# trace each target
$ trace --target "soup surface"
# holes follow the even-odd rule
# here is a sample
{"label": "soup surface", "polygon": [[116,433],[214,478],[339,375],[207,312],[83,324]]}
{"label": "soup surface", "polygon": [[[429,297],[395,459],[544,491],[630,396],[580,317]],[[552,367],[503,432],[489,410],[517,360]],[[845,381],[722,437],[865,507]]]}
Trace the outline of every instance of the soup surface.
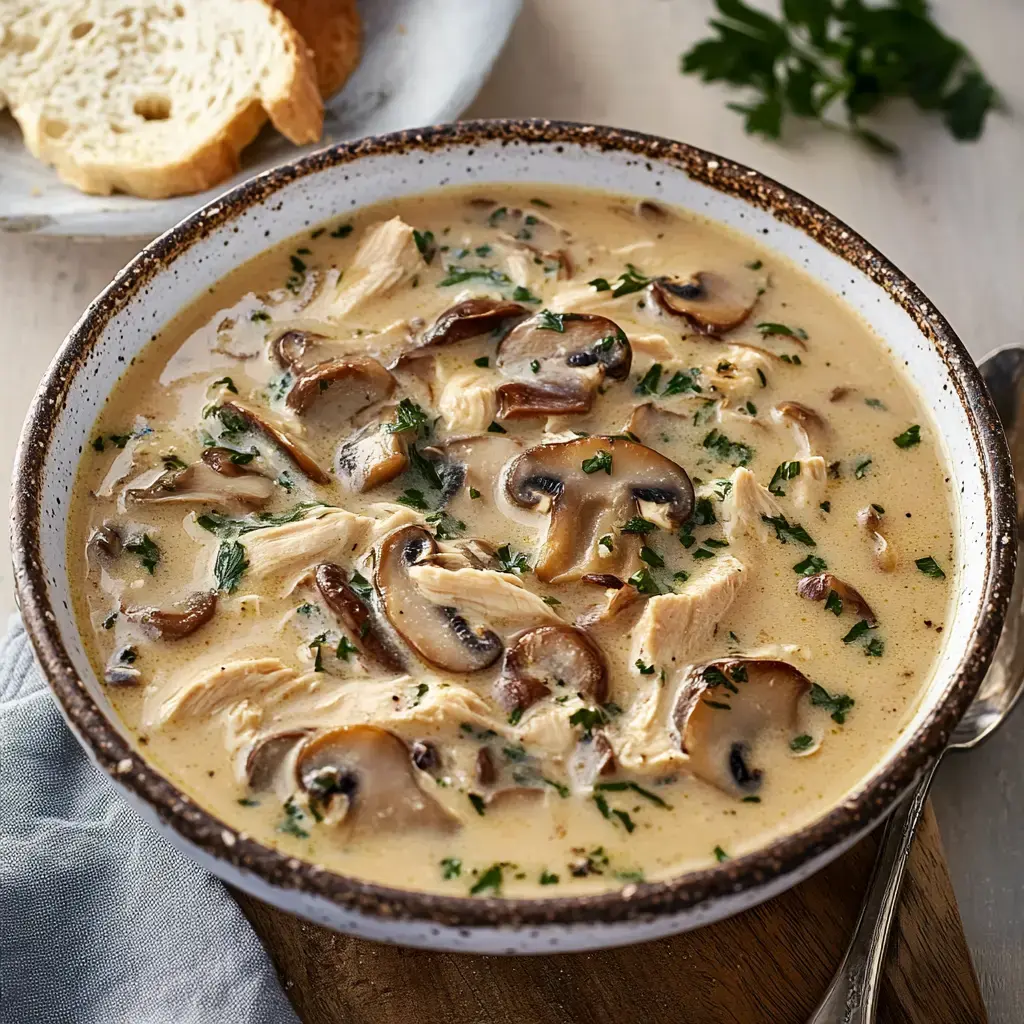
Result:
{"label": "soup surface", "polygon": [[741,854],[824,813],[876,766],[908,721],[939,654],[951,602],[954,535],[943,455],[934,428],[884,346],[844,304],[783,259],[687,212],[597,192],[514,186],[436,192],[364,209],[258,257],[195,302],[127,370],[101,414],[81,466],[69,540],[80,622],[96,669],[146,757],[229,825],[291,854],[374,881],[453,894],[530,895],[589,892],[656,879]]}

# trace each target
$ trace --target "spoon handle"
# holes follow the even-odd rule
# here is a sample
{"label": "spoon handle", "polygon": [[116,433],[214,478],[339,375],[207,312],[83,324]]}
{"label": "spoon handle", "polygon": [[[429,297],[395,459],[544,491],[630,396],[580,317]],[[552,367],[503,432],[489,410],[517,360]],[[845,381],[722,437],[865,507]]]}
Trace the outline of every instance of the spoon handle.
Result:
{"label": "spoon handle", "polygon": [[907,862],[917,826],[922,815],[927,794],[939,763],[936,759],[908,797],[892,812],[884,830],[871,879],[852,938],[828,990],[807,1024],[874,1024],[887,943],[896,914]]}

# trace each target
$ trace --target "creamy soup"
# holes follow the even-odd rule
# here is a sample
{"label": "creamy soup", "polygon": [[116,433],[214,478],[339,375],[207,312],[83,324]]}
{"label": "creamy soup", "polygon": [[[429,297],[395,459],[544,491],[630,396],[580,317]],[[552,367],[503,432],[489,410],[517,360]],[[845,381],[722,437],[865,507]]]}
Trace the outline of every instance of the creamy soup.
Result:
{"label": "creamy soup", "polygon": [[101,413],[81,465],[68,543],[79,620],[96,670],[146,758],[224,822],[282,851],[364,879],[455,895],[587,893],[668,876],[743,854],[824,814],[880,762],[910,718],[941,650],[954,585],[952,516],[944,456],[936,430],[886,347],[842,302],[781,257],[694,215],[636,199],[555,187],[508,186],[436,192],[366,208],[259,256],[198,299],[131,364]]}

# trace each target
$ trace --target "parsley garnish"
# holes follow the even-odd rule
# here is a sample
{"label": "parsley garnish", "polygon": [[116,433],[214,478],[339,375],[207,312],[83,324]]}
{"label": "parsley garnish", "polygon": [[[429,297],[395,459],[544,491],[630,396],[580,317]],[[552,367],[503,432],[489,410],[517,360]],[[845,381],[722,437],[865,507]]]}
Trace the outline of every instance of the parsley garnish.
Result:
{"label": "parsley garnish", "polygon": [[658,795],[632,781],[598,783],[595,787],[598,790],[611,791],[624,791],[629,790],[635,792],[656,805],[664,809],[671,809],[671,806]]}
{"label": "parsley garnish", "polygon": [[739,467],[748,465],[754,456],[754,449],[744,443],[731,441],[726,435],[720,432],[716,428],[707,434],[703,440],[702,444],[704,448],[714,453],[719,460],[727,462],[734,466]]}
{"label": "parsley garnish", "polygon": [[522,302],[537,303],[541,302],[541,298],[533,294],[524,286],[518,286],[513,290],[512,299],[517,302]]}
{"label": "parsley garnish", "polygon": [[450,265],[445,276],[437,287],[447,287],[463,283],[473,279],[484,279],[498,285],[507,285],[511,283],[507,275],[493,268],[466,268],[454,265]]}
{"label": "parsley garnish", "polygon": [[[351,654],[358,654],[358,649],[347,636],[341,636],[335,652],[337,659],[344,661],[348,661]],[[424,687],[427,684],[419,684]]]}
{"label": "parsley garnish", "polygon": [[812,547],[816,546],[815,542],[800,524],[790,524],[784,515],[770,517],[762,514],[761,519],[772,526],[775,530],[777,539],[784,544],[790,539]]}
{"label": "parsley garnish", "polygon": [[397,502],[419,511],[426,511],[429,507],[422,491],[414,488],[409,488],[396,498]]}
{"label": "parsley garnish", "polygon": [[867,458],[856,464],[854,472],[855,479],[863,479],[867,472],[873,461],[871,458]]}
{"label": "parsley garnish", "polygon": [[503,881],[503,872],[501,864],[494,864],[484,872],[470,889],[470,895],[476,895],[488,889],[492,890],[496,895],[500,894]]}
{"label": "parsley garnish", "polygon": [[544,885],[559,884],[559,875],[543,870],[540,875],[539,880],[539,884],[543,886]]}
{"label": "parsley garnish", "polygon": [[841,615],[843,610],[843,602],[841,597],[834,590],[830,590],[826,599],[824,607],[826,611],[830,611],[837,617]]}
{"label": "parsley garnish", "polygon": [[440,861],[442,877],[445,881],[461,876],[462,864],[460,858],[451,857],[447,857]]}
{"label": "parsley garnish", "polygon": [[654,568],[663,568],[665,564],[664,560],[658,553],[645,544],[641,549],[639,557],[646,563]]}
{"label": "parsley garnish", "polygon": [[339,226],[330,232],[330,237],[343,239],[349,236],[353,230],[353,226],[348,223]]}
{"label": "parsley garnish", "polygon": [[228,375],[213,382],[210,387],[224,386],[228,391],[234,394],[239,394],[238,390],[231,377]]}
{"label": "parsley garnish", "polygon": [[652,395],[657,394],[663,367],[660,363],[654,363],[637,383],[635,391],[638,394]]}
{"label": "parsley garnish", "polygon": [[786,493],[781,484],[798,476],[801,471],[801,463],[798,461],[783,462],[777,467],[769,484],[768,489],[771,494],[778,496],[785,496]]}
{"label": "parsley garnish", "polygon": [[831,694],[823,687],[814,682],[811,689],[810,699],[813,706],[821,707],[828,711],[834,721],[838,724],[845,724],[846,714],[855,704],[854,699],[844,694]]}
{"label": "parsley garnish", "polygon": [[538,329],[553,331],[559,333],[565,333],[565,322],[581,319],[581,315],[572,313],[555,313],[549,310],[545,309],[537,313]]}
{"label": "parsley garnish", "polygon": [[920,443],[920,426],[915,424],[907,428],[907,430],[893,438],[894,443],[901,449],[906,449],[914,446]]}
{"label": "parsley garnish", "polygon": [[611,475],[612,467],[612,457],[611,453],[603,449],[599,449],[597,453],[592,457],[582,461],[581,467],[586,474],[593,474],[603,470],[607,475]]}
{"label": "parsley garnish", "polygon": [[499,434],[506,434],[507,430],[496,422],[492,422],[487,428],[487,432]]}
{"label": "parsley garnish", "polygon": [[613,285],[603,278],[597,278],[590,281],[590,285],[599,291],[611,291],[614,298],[634,293],[640,291],[650,283],[652,278],[648,277],[632,264],[628,263],[625,270],[620,275]]}
{"label": "parsley garnish", "polygon": [[662,592],[649,569],[645,566],[630,576],[627,582],[633,586],[639,593],[651,596],[657,596]]}
{"label": "parsley garnish", "polygon": [[485,368],[489,367],[489,356],[483,356],[478,358],[474,359],[474,365],[481,368]]}
{"label": "parsley garnish", "polygon": [[524,553],[513,551],[508,543],[498,548],[495,553],[499,571],[510,573],[516,573],[523,574],[531,571],[531,567]]}
{"label": "parsley garnish", "polygon": [[299,824],[305,821],[305,815],[295,802],[291,795],[284,803],[283,808],[286,816],[284,822],[278,825],[277,831],[304,839],[309,838],[309,833]]}
{"label": "parsley garnish", "polygon": [[218,550],[215,562],[214,571],[219,590],[232,593],[236,590],[242,576],[249,566],[245,547],[238,541],[222,541]]}
{"label": "parsley garnish", "polygon": [[675,372],[661,393],[665,396],[670,396],[687,392],[702,393],[702,387],[695,382],[700,375],[700,368],[693,368],[687,371],[681,370]]}
{"label": "parsley garnish", "polygon": [[724,850],[721,846],[716,846],[713,851],[713,852],[717,862],[721,863],[729,859],[729,855]]}
{"label": "parsley garnish", "polygon": [[459,536],[466,527],[465,522],[459,520],[444,510],[440,510],[425,517],[425,521],[434,527],[435,537],[439,540],[451,540]]}
{"label": "parsley garnish", "polygon": [[845,644],[853,643],[866,633],[872,628],[867,621],[862,619],[855,624],[842,639]]}
{"label": "parsley garnish", "polygon": [[469,801],[478,815],[484,816],[486,812],[486,804],[484,799],[481,795],[474,793],[467,794]]}
{"label": "parsley garnish", "polygon": [[430,231],[420,232],[414,228],[413,233],[414,242],[420,254],[428,265],[433,261],[437,251],[437,247],[434,234]]}
{"label": "parsley garnish", "polygon": [[652,665],[648,665],[638,658],[634,664],[641,675],[652,675],[655,671],[655,667]]}
{"label": "parsley garnish", "polygon": [[801,734],[790,740],[790,749],[795,752],[802,752],[808,750],[813,744],[813,738],[807,734]]}
{"label": "parsley garnish", "polygon": [[582,731],[583,737],[588,738],[597,727],[607,724],[609,716],[599,707],[580,707],[569,718],[569,724],[574,727],[579,727]]}
{"label": "parsley garnish", "polygon": [[385,426],[386,432],[395,434],[411,430],[417,432],[423,430],[425,434],[428,421],[428,417],[421,407],[407,398],[403,398],[399,403],[393,421]]}
{"label": "parsley garnish", "polygon": [[757,330],[764,336],[786,336],[796,338],[800,340],[807,340],[808,336],[806,332],[800,328],[793,328],[781,323],[769,322],[763,322],[756,325]]}
{"label": "parsley garnish", "polygon": [[158,546],[147,533],[131,539],[124,545],[126,550],[139,556],[142,566],[147,570],[149,574],[153,576],[156,565],[160,562],[161,554]]}
{"label": "parsley garnish", "polygon": [[619,528],[621,533],[646,535],[652,532],[658,528],[656,524],[638,515],[631,518]]}
{"label": "parsley garnish", "polygon": [[805,576],[810,576],[827,569],[827,564],[824,559],[814,555],[809,555],[793,566],[793,570],[799,574]]}
{"label": "parsley garnish", "polygon": [[919,571],[925,575],[937,579],[945,578],[945,573],[932,556],[927,556],[915,560],[915,564]]}
{"label": "parsley garnish", "polygon": [[784,0],[780,19],[753,9],[741,0],[716,0],[720,17],[710,23],[715,34],[700,41],[681,58],[681,72],[699,75],[704,82],[720,82],[754,91],[750,102],[729,104],[729,108],[744,115],[746,132],[778,140],[785,115],[816,120],[826,127],[842,129],[880,153],[897,153],[896,145],[864,126],[861,118],[875,114],[888,100],[907,97],[922,111],[937,111],[956,140],[974,140],[981,134],[988,111],[999,108],[1000,98],[968,50],[941,31],[931,18],[926,0],[896,0],[884,5],[871,5],[855,0],[839,3],[800,3]]}

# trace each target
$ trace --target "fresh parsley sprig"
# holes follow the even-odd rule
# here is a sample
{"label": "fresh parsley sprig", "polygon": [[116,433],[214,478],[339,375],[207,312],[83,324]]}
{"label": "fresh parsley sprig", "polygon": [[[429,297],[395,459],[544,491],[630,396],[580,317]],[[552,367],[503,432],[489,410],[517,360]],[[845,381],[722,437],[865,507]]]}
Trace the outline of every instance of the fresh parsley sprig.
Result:
{"label": "fresh parsley sprig", "polygon": [[895,0],[872,6],[862,0],[781,0],[781,17],[775,18],[750,7],[741,0],[715,0],[720,17],[709,21],[714,35],[700,41],[681,57],[681,73],[699,75],[704,82],[719,82],[753,91],[749,102],[728,104],[730,108],[744,116],[746,132],[778,140],[786,115],[818,121],[825,127],[844,130],[881,153],[896,154],[898,147],[863,124],[864,118],[878,112],[890,99],[907,98],[923,111],[939,113],[949,132],[960,142],[979,138],[989,111],[1001,108],[1001,98],[964,45],[944,34],[931,18],[927,0]]}

